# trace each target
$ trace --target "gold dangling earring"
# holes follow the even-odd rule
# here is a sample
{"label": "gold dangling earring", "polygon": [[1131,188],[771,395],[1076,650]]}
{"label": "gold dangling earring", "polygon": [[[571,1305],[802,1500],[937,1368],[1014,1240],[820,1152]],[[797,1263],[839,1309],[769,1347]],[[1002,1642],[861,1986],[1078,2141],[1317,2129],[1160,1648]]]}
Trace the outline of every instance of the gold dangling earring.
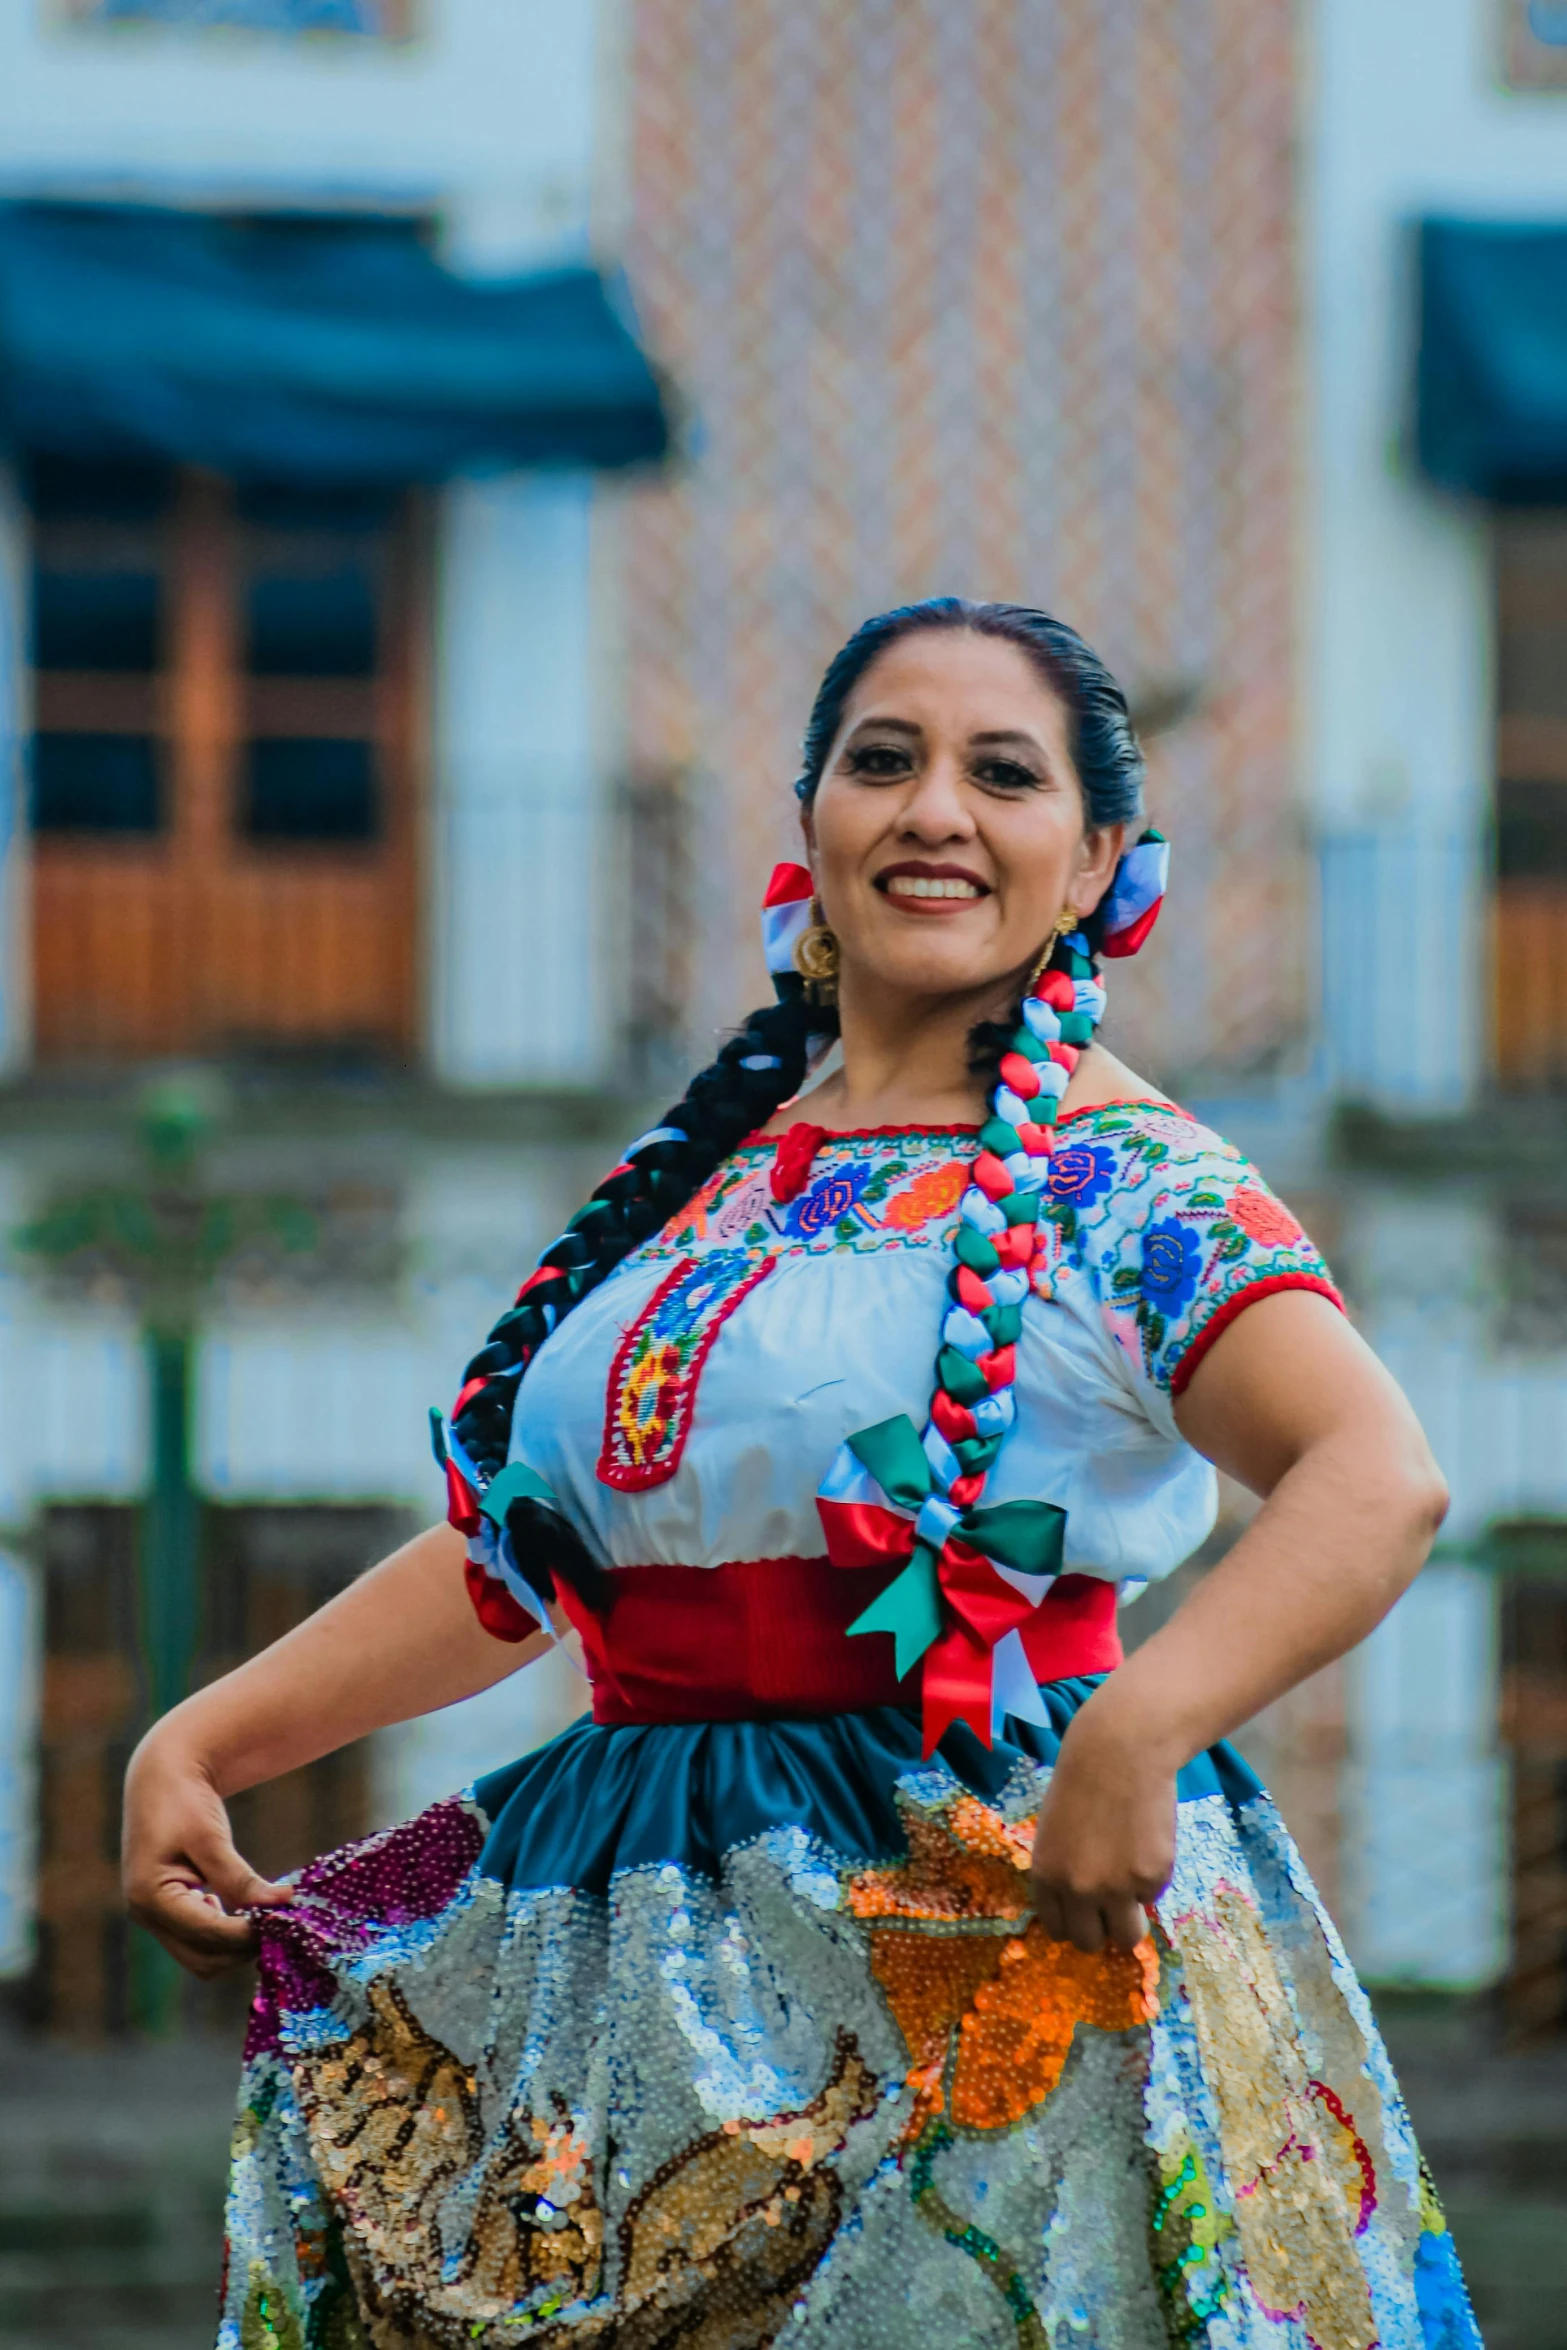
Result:
{"label": "gold dangling earring", "polygon": [[793,957],[795,967],[804,980],[808,1000],[817,1005],[836,1005],[840,962],[839,943],[835,934],[826,923],[819,899],[812,897],[812,924],[802,933],[795,945]]}
{"label": "gold dangling earring", "polygon": [[1074,908],[1067,907],[1058,915],[1039,957],[1030,975],[1026,992],[1032,994],[1049,967],[1059,941],[1079,929],[1083,918]]}

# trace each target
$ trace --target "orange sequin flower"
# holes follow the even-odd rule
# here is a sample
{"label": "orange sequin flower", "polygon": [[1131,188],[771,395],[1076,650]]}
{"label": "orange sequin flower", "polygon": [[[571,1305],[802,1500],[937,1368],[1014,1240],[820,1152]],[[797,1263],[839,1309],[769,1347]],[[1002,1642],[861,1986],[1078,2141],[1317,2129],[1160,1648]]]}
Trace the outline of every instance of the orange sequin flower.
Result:
{"label": "orange sequin flower", "polygon": [[1033,1822],[1010,1823],[966,1793],[934,1810],[899,1799],[909,1844],[908,1860],[859,1872],[847,1884],[848,1908],[870,1926],[871,1965],[906,2042],[916,2097],[905,2138],[910,2140],[942,2113],[961,2127],[991,2130],[1009,2127],[1049,2096],[1059,2079],[1079,2024],[1119,2032],[1150,2022],[1157,2012],[1158,1957],[1150,1940],[1130,1953],[1112,1949],[1090,1954],[1049,1938],[1029,1913],[1027,1866]]}

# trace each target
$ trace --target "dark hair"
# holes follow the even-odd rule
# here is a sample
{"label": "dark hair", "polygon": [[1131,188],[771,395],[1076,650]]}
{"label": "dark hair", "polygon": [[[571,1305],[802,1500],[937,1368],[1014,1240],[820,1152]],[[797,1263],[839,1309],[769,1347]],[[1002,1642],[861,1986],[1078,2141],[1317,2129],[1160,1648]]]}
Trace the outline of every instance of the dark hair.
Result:
{"label": "dark hair", "polygon": [[[631,1147],[552,1246],[469,1366],[452,1427],[485,1484],[506,1463],[518,1386],[534,1354],[567,1312],[643,1241],[657,1233],[742,1141],[803,1086],[809,1038],[837,1032],[836,1011],[807,1003],[803,981],[788,975],[776,982],[781,1000],[753,1012],[650,1134]],[[885,650],[905,637],[929,630],[964,631],[1006,640],[1022,651],[1069,712],[1073,756],[1091,826],[1134,821],[1141,811],[1144,765],[1123,692],[1100,658],[1065,624],[1029,607],[942,597],[898,608],[864,622],[830,663],[809,714],[796,793],[807,804],[815,795],[852,691]],[[533,1501],[513,1501],[506,1517],[520,1568],[545,1598],[551,1595],[551,1571],[561,1573],[595,1606],[607,1598],[608,1582],[564,1519]],[[976,1072],[990,1068],[1016,1019],[976,1027],[970,1042]],[[1084,922],[1091,947],[1098,944],[1096,916]]]}
{"label": "dark hair", "polygon": [[[965,632],[1009,642],[1023,654],[1067,709],[1071,727],[1070,746],[1091,827],[1133,822],[1141,815],[1145,766],[1122,688],[1104,663],[1072,628],[1037,609],[1004,603],[984,603],[943,596],[895,609],[865,622],[836,655],[823,676],[804,735],[802,771],[794,789],[805,804],[814,798],[852,693],[870,668],[890,646],[915,633]],[[1090,917],[1090,944],[1097,944]]]}

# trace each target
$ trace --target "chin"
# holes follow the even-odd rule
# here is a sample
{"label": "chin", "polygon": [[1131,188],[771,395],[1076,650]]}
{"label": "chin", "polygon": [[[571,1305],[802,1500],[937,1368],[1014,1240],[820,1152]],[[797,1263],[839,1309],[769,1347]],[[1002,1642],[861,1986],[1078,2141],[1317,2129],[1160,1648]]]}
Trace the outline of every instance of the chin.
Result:
{"label": "chin", "polygon": [[895,950],[867,959],[866,969],[883,985],[901,989],[913,995],[930,996],[960,995],[1004,987],[1011,969],[997,970],[991,958],[966,951],[958,940],[912,939]]}

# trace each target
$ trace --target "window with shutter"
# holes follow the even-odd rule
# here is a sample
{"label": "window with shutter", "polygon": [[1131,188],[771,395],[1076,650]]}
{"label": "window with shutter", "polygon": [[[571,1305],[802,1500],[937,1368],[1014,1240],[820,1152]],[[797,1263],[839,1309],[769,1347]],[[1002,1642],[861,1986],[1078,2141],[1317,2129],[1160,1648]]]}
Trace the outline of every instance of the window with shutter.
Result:
{"label": "window with shutter", "polygon": [[423,735],[419,515],[407,498],[238,488],[207,475],[49,464],[32,467],[34,729],[31,768],[34,1024],[40,1060],[302,1051],[406,1061],[415,1048],[417,971],[416,778]]}
{"label": "window with shutter", "polygon": [[1567,514],[1544,509],[1499,513],[1496,522],[1496,586],[1498,725],[1494,952],[1495,1066],[1502,1085],[1517,1089],[1555,1089],[1567,1084]]}

